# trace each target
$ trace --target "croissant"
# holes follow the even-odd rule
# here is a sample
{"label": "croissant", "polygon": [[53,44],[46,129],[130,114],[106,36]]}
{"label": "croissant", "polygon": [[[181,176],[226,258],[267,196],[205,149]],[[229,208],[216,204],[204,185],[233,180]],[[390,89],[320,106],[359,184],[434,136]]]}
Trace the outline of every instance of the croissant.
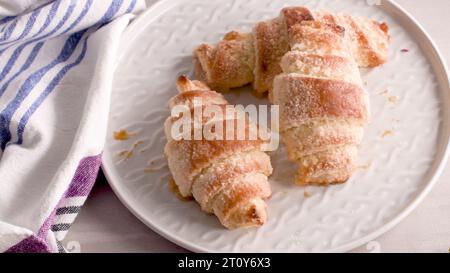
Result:
{"label": "croissant", "polygon": [[[266,222],[267,218],[266,204],[264,200],[271,196],[271,189],[267,179],[272,172],[270,157],[263,151],[263,145],[268,142],[259,136],[253,140],[248,137],[251,130],[255,130],[256,126],[244,115],[246,138],[242,140],[207,140],[203,138],[199,140],[184,138],[180,140],[175,140],[171,133],[171,128],[180,117],[169,117],[165,124],[165,131],[168,142],[165,147],[165,154],[168,160],[168,165],[180,193],[184,197],[193,196],[200,205],[202,210],[208,213],[214,213],[225,227],[230,229],[244,227],[260,226]],[[182,75],[177,81],[177,87],[180,93],[172,98],[169,103],[170,108],[181,105],[186,106],[192,116],[198,107],[203,108],[215,105],[224,112],[228,103],[222,95],[209,89],[206,85],[199,81],[192,81]],[[243,115],[227,110],[222,120],[214,120],[211,116],[201,117],[202,126],[206,126],[213,121],[222,124],[225,131],[236,125]],[[195,103],[196,99],[201,99],[201,104]]]}
{"label": "croissant", "polygon": [[225,35],[224,39],[216,45],[203,44],[194,49],[194,61],[196,77],[205,82],[210,86],[219,90],[226,90],[252,83],[254,89],[260,93],[272,90],[274,77],[282,72],[279,64],[282,57],[290,50],[289,31],[295,25],[303,21],[315,21],[340,25],[346,29],[345,38],[350,46],[350,52],[360,67],[374,67],[384,63],[387,58],[389,37],[387,24],[378,22],[365,18],[357,18],[344,14],[336,15],[325,11],[315,12],[303,7],[290,7],[282,9],[279,16],[271,20],[259,22],[254,26],[252,33],[241,33],[233,31]]}
{"label": "croissant", "polygon": [[352,53],[348,41],[345,37],[345,29],[339,25],[314,21],[304,21],[290,28],[289,37],[291,50],[282,57],[280,65],[283,73],[275,77],[272,97],[273,103],[279,105],[280,113],[280,133],[283,141],[287,148],[289,159],[296,162],[298,166],[296,182],[301,185],[311,184],[324,185],[345,182],[353,172],[357,148],[363,136],[363,127],[367,123],[369,116],[368,96],[362,87],[362,83],[358,65],[352,57]]}

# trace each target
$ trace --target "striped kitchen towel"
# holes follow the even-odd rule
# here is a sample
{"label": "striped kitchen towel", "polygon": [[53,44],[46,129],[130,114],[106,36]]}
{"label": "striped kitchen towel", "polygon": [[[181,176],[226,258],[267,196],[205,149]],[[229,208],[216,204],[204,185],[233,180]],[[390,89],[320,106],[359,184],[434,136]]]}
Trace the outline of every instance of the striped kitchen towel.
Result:
{"label": "striped kitchen towel", "polygon": [[64,252],[61,242],[84,202],[95,180],[101,161],[101,154],[105,139],[113,73],[118,51],[120,36],[135,14],[145,8],[145,0],[0,0],[0,252]]}

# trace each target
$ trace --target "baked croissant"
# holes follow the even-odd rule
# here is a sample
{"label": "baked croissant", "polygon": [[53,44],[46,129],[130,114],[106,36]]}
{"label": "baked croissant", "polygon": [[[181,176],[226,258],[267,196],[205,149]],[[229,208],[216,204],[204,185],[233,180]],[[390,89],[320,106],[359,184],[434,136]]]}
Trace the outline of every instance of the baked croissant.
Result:
{"label": "baked croissant", "polygon": [[335,15],[328,12],[315,12],[303,7],[290,7],[282,9],[279,16],[274,19],[257,23],[253,29],[252,33],[241,33],[234,31],[225,35],[224,39],[216,45],[202,44],[194,50],[194,63],[197,78],[205,82],[210,86],[219,90],[226,90],[252,83],[254,89],[260,93],[271,91],[274,77],[282,72],[279,64],[282,56],[290,50],[289,31],[295,25],[303,21],[316,21],[340,25],[346,29],[345,38],[350,46],[350,52],[360,67],[374,67],[384,63],[387,57],[389,37],[387,24],[378,22],[365,18],[357,18],[344,14]]}
{"label": "baked croissant", "polygon": [[[168,165],[180,193],[184,197],[193,196],[204,211],[215,214],[223,225],[230,229],[241,227],[260,226],[266,222],[267,216],[265,199],[271,196],[271,189],[267,179],[272,172],[270,157],[262,150],[267,141],[258,136],[254,139],[249,139],[250,131],[257,130],[257,126],[249,121],[247,116],[238,115],[239,113],[227,110],[222,120],[214,119],[210,116],[202,117],[201,125],[206,126],[213,121],[221,124],[225,131],[238,124],[239,119],[246,118],[245,126],[246,136],[243,140],[207,140],[203,138],[199,140],[175,140],[171,133],[171,128],[179,117],[170,117],[166,120],[165,127],[166,136],[168,141],[165,147],[165,154],[168,160]],[[184,76],[180,76],[177,82],[177,87],[180,93],[171,99],[169,103],[171,109],[176,106],[183,105],[187,107],[190,115],[194,115],[194,110],[199,107],[203,109],[213,105],[225,111],[227,102],[222,95],[211,90],[204,84],[199,81],[191,81]],[[195,103],[195,99],[202,99],[201,104]]]}
{"label": "baked croissant", "polygon": [[287,147],[289,159],[296,162],[298,166],[297,183],[303,185],[309,184],[324,185],[345,182],[353,172],[354,162],[358,147],[363,135],[363,128],[369,117],[368,95],[362,87],[362,83],[358,65],[354,60],[345,35],[345,29],[339,25],[314,21],[304,21],[290,28],[289,37],[291,51],[281,58],[281,66],[283,73],[275,77],[272,98],[274,104],[279,105],[280,113],[280,133],[283,141]]}

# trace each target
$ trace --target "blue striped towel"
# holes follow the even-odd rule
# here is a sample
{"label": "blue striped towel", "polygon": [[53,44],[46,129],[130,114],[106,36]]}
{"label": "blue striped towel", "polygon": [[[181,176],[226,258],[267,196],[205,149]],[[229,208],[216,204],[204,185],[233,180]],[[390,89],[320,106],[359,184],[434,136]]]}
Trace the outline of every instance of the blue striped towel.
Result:
{"label": "blue striped towel", "polygon": [[91,189],[101,162],[101,153],[105,138],[113,73],[120,37],[134,15],[145,7],[144,0],[14,0],[0,0],[0,252],[64,252],[61,242]]}

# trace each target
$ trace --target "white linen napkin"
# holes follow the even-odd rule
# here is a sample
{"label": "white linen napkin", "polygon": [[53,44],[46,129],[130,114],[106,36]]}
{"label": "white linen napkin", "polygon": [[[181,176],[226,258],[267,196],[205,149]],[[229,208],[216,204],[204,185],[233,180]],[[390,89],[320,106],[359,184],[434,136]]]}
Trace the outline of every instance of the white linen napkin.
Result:
{"label": "white linen napkin", "polygon": [[119,39],[135,13],[145,8],[144,0],[14,0],[0,0],[0,252],[61,252],[65,250],[60,243],[84,202],[95,180],[101,161],[101,154],[105,140],[113,72],[118,50]]}

